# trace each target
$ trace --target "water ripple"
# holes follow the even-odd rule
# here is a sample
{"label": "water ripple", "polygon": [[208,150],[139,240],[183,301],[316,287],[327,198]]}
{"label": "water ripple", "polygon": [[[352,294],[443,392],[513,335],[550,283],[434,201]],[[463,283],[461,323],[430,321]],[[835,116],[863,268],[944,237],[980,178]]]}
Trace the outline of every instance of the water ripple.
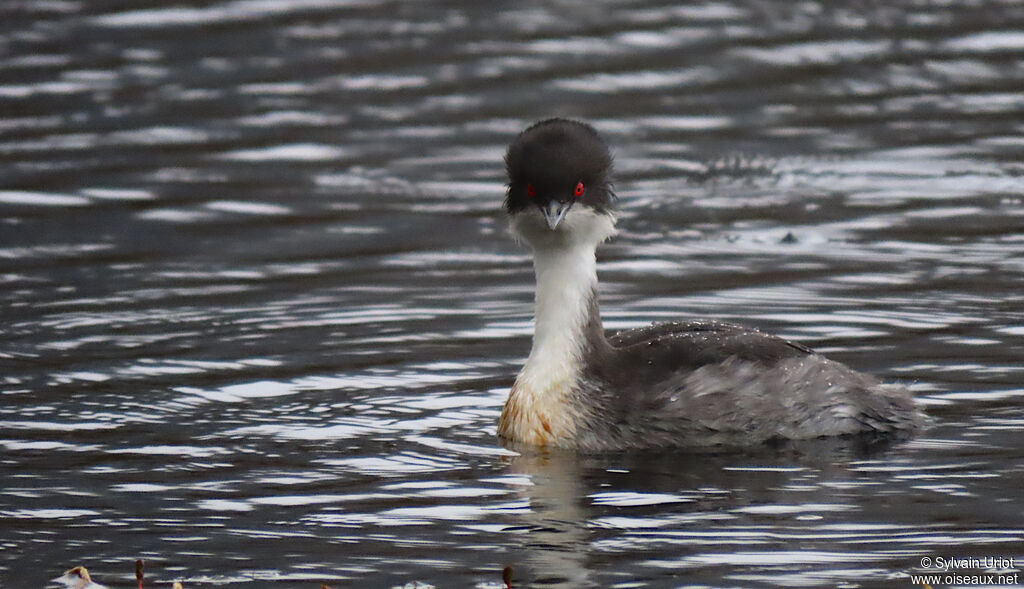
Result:
{"label": "water ripple", "polygon": [[[107,585],[127,584],[136,557],[145,559],[150,583],[292,585],[497,587],[507,564],[515,586],[659,586],[686,583],[707,587],[893,585],[936,550],[1007,555],[1024,539],[1020,510],[1020,276],[1024,269],[1021,100],[1024,13],[1012,2],[913,4],[714,2],[490,6],[322,0],[225,0],[189,5],[48,1],[1,6],[0,161],[0,363],[1,575],[10,586],[37,587],[78,563]],[[749,454],[572,456],[507,450],[494,435],[498,414],[530,342],[533,289],[530,253],[510,240],[501,213],[504,147],[526,124],[551,115],[592,121],[615,151],[620,234],[598,252],[605,326],[611,330],[694,316],[739,322],[798,339],[847,364],[908,385],[932,418],[921,437],[885,449],[813,446]]]}

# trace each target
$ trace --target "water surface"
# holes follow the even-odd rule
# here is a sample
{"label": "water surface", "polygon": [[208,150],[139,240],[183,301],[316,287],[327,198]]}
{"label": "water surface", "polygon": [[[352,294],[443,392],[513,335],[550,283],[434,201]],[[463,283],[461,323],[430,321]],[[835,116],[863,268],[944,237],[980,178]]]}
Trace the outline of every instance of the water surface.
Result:
{"label": "water surface", "polygon": [[[1024,358],[1024,11],[1016,2],[919,2],[500,3],[235,0],[200,4],[53,1],[8,3],[0,7],[0,378],[0,587],[38,587],[77,563],[111,587],[134,587],[133,561],[143,557],[151,583],[238,587],[392,587],[418,582],[443,587],[499,587],[507,565],[515,587],[907,587],[924,557],[1024,557],[1023,474]],[[503,147],[526,124],[555,114],[590,120],[615,148],[622,233],[598,255],[605,323],[614,330],[684,316],[736,321],[798,340],[858,369],[909,385],[935,422],[911,443],[868,453],[826,444],[745,454],[516,455],[497,444],[494,427],[508,388],[529,349],[533,286],[529,255],[509,238],[501,215]]]}

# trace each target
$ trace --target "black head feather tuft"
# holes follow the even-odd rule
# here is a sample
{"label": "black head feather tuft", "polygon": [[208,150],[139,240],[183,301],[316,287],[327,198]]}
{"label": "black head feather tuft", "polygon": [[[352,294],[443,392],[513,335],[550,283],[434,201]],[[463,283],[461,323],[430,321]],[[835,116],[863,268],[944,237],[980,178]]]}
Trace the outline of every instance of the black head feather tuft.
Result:
{"label": "black head feather tuft", "polygon": [[[504,158],[509,182],[505,205],[507,212],[513,214],[533,205],[542,207],[553,200],[563,202],[574,201],[603,213],[613,210],[615,198],[609,178],[612,168],[612,157],[607,146],[593,127],[584,123],[565,119],[553,118],[536,123],[520,133],[510,145]],[[583,184],[582,195],[575,194],[579,183]]]}

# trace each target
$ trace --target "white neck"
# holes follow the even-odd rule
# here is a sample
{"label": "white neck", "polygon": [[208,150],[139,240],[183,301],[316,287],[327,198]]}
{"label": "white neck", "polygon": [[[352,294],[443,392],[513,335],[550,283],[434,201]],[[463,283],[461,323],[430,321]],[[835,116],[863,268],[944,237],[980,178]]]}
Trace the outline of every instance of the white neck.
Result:
{"label": "white neck", "polygon": [[585,342],[585,331],[589,317],[591,297],[597,289],[596,258],[596,246],[614,233],[614,218],[609,215],[590,211],[581,207],[574,207],[554,232],[532,217],[517,219],[513,226],[515,232],[533,248],[536,279],[535,322],[533,343],[530,355],[520,376],[527,377],[537,389],[550,388],[544,384],[573,386],[576,380]]}
{"label": "white neck", "polygon": [[550,230],[539,211],[533,209],[519,213],[513,219],[513,232],[533,248],[537,283],[534,339],[530,356],[517,378],[499,421],[499,434],[505,438],[534,445],[571,445],[581,416],[578,408],[570,402],[570,396],[578,384],[582,364],[591,295],[596,291],[597,282],[595,249],[599,243],[614,234],[614,217],[581,207],[572,208],[555,231]]}
{"label": "white neck", "polygon": [[570,251],[536,252],[534,260],[536,287],[534,334],[531,352],[527,364],[528,368],[539,362],[548,365],[566,367],[579,364],[590,298],[597,284],[595,252],[591,249],[577,248]]}

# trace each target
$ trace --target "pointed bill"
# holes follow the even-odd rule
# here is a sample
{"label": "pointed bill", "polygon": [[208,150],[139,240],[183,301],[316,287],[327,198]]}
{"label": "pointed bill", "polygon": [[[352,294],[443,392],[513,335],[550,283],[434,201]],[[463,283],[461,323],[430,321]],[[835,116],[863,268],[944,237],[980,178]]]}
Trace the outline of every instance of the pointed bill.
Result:
{"label": "pointed bill", "polygon": [[573,204],[572,201],[564,203],[552,200],[545,206],[541,207],[542,212],[548,225],[551,230],[555,230]]}

